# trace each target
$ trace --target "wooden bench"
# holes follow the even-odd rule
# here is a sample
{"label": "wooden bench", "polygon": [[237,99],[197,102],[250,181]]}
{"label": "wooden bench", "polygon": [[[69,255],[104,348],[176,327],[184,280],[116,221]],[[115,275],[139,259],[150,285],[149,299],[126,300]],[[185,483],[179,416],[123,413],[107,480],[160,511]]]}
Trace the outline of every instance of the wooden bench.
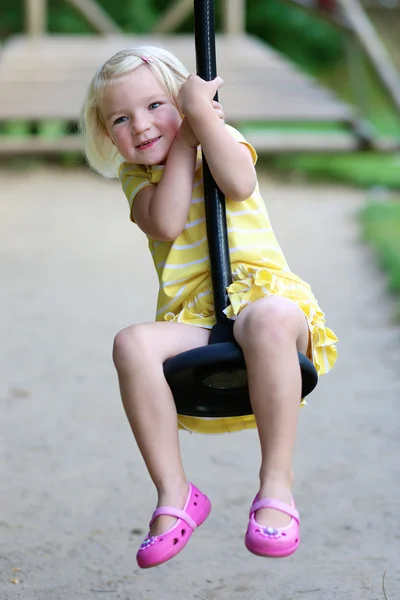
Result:
{"label": "wooden bench", "polygon": [[[291,146],[296,149],[352,150],[358,143],[352,128],[359,118],[355,110],[264,43],[248,35],[218,35],[217,40],[217,52],[218,72],[226,82],[220,91],[220,100],[223,105],[227,122],[234,124],[252,123],[338,123],[343,129],[341,135],[327,133],[322,141],[321,136],[301,132],[282,137],[261,131],[253,137],[255,146],[259,151],[278,152]],[[11,39],[5,46],[0,56],[0,122],[18,120],[37,122],[55,119],[71,123],[77,123],[86,88],[96,68],[117,51],[129,47],[145,44],[156,44],[166,47],[179,57],[191,72],[195,71],[194,39],[192,35],[171,35],[161,34],[141,36],[108,35],[104,36],[71,36],[49,35],[38,38],[22,36]],[[62,152],[68,149],[81,149],[81,140],[75,135],[63,135],[53,140],[36,136],[21,138],[0,137],[0,154],[28,152]]]}

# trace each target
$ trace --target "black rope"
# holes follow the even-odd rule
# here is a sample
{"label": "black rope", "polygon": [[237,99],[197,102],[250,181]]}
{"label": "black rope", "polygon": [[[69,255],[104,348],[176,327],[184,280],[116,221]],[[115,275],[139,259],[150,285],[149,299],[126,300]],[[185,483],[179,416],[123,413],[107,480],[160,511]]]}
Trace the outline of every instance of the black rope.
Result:
{"label": "black rope", "polygon": [[[203,153],[203,171],[206,221],[211,273],[214,301],[214,305],[217,322],[225,322],[227,318],[223,312],[229,302],[226,289],[232,281],[226,218],[225,197],[216,184],[212,176],[205,157]],[[197,73],[200,77],[208,81],[213,80],[217,76],[216,67],[215,34],[214,15],[214,0],[194,0],[195,38]],[[218,93],[214,97],[218,101]]]}

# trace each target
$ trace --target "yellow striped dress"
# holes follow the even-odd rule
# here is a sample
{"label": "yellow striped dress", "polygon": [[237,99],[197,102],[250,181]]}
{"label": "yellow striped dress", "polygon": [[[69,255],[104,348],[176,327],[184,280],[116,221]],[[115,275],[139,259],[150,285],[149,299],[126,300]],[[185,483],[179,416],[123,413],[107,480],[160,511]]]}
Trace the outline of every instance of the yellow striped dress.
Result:
{"label": "yellow striped dress", "polygon": [[[265,205],[257,184],[255,190],[250,198],[242,202],[226,199],[227,224],[233,282],[228,289],[230,304],[225,311],[229,318],[234,319],[246,305],[270,294],[277,294],[291,299],[301,307],[308,321],[310,333],[310,357],[320,375],[329,372],[336,360],[336,336],[325,324],[325,318],[309,285],[291,272],[273,232]],[[148,238],[149,247],[159,279],[159,289],[156,316],[156,321],[174,321],[207,328],[211,328],[215,322],[206,232],[202,164],[199,150],[193,188],[192,200],[186,225],[177,239],[171,242],[161,242]],[[136,194],[147,185],[158,183],[162,177],[163,165],[144,167],[122,162],[119,171],[119,177],[125,194],[128,200],[131,214]],[[254,416],[207,419],[178,415],[179,428],[202,433],[221,433],[256,427]],[[234,138],[249,147],[255,165],[257,158],[256,152],[237,130],[226,125]]]}

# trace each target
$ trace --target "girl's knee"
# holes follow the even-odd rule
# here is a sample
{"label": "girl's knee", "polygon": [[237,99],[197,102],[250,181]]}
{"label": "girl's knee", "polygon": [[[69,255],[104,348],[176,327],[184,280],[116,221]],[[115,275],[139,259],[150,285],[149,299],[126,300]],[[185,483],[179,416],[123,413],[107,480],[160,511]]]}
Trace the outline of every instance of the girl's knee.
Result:
{"label": "girl's knee", "polygon": [[117,333],[114,339],[112,356],[115,365],[117,369],[128,361],[131,365],[137,356],[143,356],[148,341],[148,337],[145,324],[138,324],[126,328]]}
{"label": "girl's knee", "polygon": [[295,341],[298,335],[300,318],[304,319],[301,309],[293,302],[289,299],[277,296],[269,296],[250,305],[240,314],[235,324],[234,333],[239,344],[263,341],[263,343],[270,341],[274,343],[291,338]]}

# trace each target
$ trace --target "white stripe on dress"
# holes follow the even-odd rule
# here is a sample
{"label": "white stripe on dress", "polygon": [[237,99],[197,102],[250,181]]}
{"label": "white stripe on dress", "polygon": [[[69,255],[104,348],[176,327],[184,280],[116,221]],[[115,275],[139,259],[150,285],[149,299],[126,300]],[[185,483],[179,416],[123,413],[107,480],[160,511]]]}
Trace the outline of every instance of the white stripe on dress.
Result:
{"label": "white stripe on dress", "polygon": [[193,306],[196,304],[196,300],[199,298],[206,297],[204,296],[210,295],[210,290],[206,290],[196,295],[196,298],[189,303],[187,305],[188,308]]}
{"label": "white stripe on dress", "polygon": [[228,228],[228,233],[234,233],[232,232],[247,234],[266,233],[271,231],[271,228],[267,228],[257,229],[258,228],[250,229],[246,229],[231,227],[233,228]]}
{"label": "white stripe on dress", "polygon": [[205,217],[203,217],[201,218],[186,224],[184,228],[186,230],[195,226],[205,221]]}
{"label": "white stripe on dress", "polygon": [[265,250],[268,249],[272,250],[276,250],[275,246],[271,245],[259,244],[255,244],[257,245],[249,245],[237,246],[229,249],[231,254],[236,252],[250,250],[258,249],[260,252]]}
{"label": "white stripe on dress", "polygon": [[164,312],[171,306],[175,303],[177,298],[179,298],[182,294],[186,286],[184,285],[178,292],[172,300],[162,307],[157,311],[156,316],[158,316]]}
{"label": "white stripe on dress", "polygon": [[227,214],[233,217],[236,216],[248,215],[253,214],[258,214],[262,213],[265,214],[265,210],[263,209],[249,209],[247,210],[238,211],[226,210]]}
{"label": "white stripe on dress", "polygon": [[187,277],[184,278],[175,280],[163,283],[160,287],[160,290],[166,288],[170,286],[176,285],[182,283],[187,283]]}
{"label": "white stripe on dress", "polygon": [[130,171],[131,169],[132,171],[132,166],[131,164],[127,164],[120,172],[120,173],[119,177],[121,178],[125,173]]}
{"label": "white stripe on dress", "polygon": [[[126,189],[128,185],[135,177],[134,175],[129,175],[125,180],[123,184],[123,190],[126,194]],[[144,183],[143,181],[142,183]]]}
{"label": "white stripe on dress", "polygon": [[180,250],[178,251],[184,250],[191,249],[196,247],[207,241],[207,237],[205,235],[203,238],[191,244],[183,245],[174,245],[173,248],[175,250]]}
{"label": "white stripe on dress", "polygon": [[200,264],[205,262],[209,260],[209,256],[204,256],[206,257],[191,262],[178,265],[176,264],[169,264],[165,263],[164,267],[166,268],[164,269],[180,269],[188,267],[196,264]]}

